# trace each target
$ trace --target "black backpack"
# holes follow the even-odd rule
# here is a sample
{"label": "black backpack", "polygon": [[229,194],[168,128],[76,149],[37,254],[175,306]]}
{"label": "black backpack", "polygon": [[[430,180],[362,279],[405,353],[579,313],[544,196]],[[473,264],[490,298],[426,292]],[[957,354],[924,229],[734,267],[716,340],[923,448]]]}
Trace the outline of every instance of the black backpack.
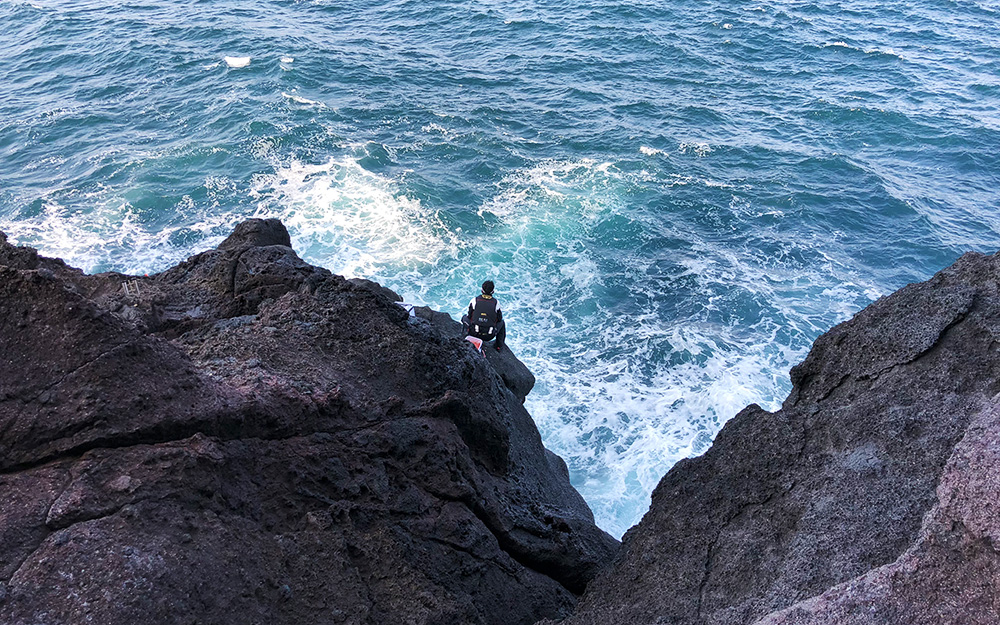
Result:
{"label": "black backpack", "polygon": [[481,338],[488,340],[494,337],[496,330],[497,304],[497,300],[491,297],[485,296],[477,296],[471,319],[471,325],[472,333]]}

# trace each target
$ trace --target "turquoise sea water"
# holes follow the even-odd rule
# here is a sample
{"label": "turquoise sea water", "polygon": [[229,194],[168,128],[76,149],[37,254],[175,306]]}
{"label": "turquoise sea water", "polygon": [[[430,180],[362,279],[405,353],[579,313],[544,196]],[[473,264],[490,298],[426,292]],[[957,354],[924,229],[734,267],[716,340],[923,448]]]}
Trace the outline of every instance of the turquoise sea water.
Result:
{"label": "turquoise sea water", "polygon": [[219,242],[236,222],[251,216],[279,216],[288,224],[299,254],[338,273],[377,279],[411,300],[458,314],[484,278],[494,278],[509,321],[510,344],[540,379],[527,403],[549,447],[567,458],[573,479],[605,529],[618,535],[639,519],[660,476],[678,459],[703,452],[723,423],[749,402],[775,409],[789,390],[788,372],[821,332],[904,283],[925,279],[967,250],[993,252],[1000,244],[1000,1],[934,0],[894,3],[783,0],[771,2],[562,0],[530,2],[176,0],[0,2],[0,228],[13,239],[90,271],[156,272]]}

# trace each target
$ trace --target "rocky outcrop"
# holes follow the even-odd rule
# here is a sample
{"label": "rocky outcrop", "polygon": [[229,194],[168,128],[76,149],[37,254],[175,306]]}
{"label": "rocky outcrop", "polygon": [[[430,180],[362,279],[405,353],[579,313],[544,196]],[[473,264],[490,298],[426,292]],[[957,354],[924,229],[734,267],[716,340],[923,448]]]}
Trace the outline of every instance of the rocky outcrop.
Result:
{"label": "rocky outcrop", "polygon": [[0,546],[0,622],[11,625],[34,623],[527,623],[564,616],[603,563],[609,561],[618,543],[594,526],[591,512],[570,485],[563,461],[547,451],[522,403],[534,380],[510,352],[483,357],[448,329],[449,318],[407,314],[392,292],[368,281],[347,280],[299,260],[282,225],[274,220],[250,220],[219,246],[156,276],[88,275],[0,239]]}
{"label": "rocky outcrop", "polygon": [[627,533],[615,562],[590,585],[568,625],[712,624],[808,625],[847,624],[994,624],[1000,616],[1000,407],[996,396],[1000,388],[1000,257],[968,254],[926,283],[910,285],[879,301],[818,339],[806,360],[792,370],[793,391],[774,414],[752,405],[727,423],[706,455],[678,463],[659,483],[643,521]]}
{"label": "rocky outcrop", "polygon": [[956,624],[995,624],[1000,617],[1000,519],[997,509],[1000,503],[1000,407],[992,404],[975,418],[949,461],[937,489],[937,499],[914,544],[895,561],[759,621],[760,625],[865,625],[869,623]]}

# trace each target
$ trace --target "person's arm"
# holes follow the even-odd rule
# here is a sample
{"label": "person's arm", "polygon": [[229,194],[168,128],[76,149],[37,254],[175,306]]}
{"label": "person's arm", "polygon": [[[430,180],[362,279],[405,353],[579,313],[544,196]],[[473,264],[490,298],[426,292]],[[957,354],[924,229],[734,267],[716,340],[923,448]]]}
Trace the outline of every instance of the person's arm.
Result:
{"label": "person's arm", "polygon": [[470,302],[468,310],[468,316],[470,320],[470,322],[473,318],[475,303],[475,298],[473,298]]}
{"label": "person's arm", "polygon": [[496,309],[496,313],[497,321],[498,325],[503,319],[499,301],[497,299]]}

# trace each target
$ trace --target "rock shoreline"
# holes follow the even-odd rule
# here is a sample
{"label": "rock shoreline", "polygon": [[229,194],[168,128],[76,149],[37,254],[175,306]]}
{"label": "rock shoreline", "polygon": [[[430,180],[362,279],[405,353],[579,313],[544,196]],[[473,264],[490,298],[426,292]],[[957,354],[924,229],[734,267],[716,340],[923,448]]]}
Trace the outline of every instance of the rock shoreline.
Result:
{"label": "rock shoreline", "polygon": [[220,245],[155,276],[90,275],[0,240],[0,624],[74,623],[358,623],[564,623],[568,625],[757,625],[995,624],[1000,604],[1000,257],[968,254],[927,282],[906,286],[819,337],[805,361],[791,370],[793,389],[778,412],[751,405],[727,423],[705,455],[681,461],[664,476],[642,521],[619,543],[595,526],[561,459],[545,449],[523,403],[535,380],[511,352],[475,354],[450,316],[425,308],[404,311],[395,293],[370,281],[345,279],[299,260],[280,221],[248,220]]}
{"label": "rock shoreline", "polygon": [[11,625],[43,623],[525,623],[566,616],[595,572],[613,556],[619,543],[595,526],[590,510],[570,484],[564,462],[545,448],[522,403],[534,380],[510,352],[482,357],[460,338],[455,322],[426,310],[413,317],[395,303],[396,294],[369,281],[345,279],[301,261],[291,248],[288,233],[277,220],[249,220],[220,245],[156,276],[89,275],[0,239],[0,493],[0,622]]}

